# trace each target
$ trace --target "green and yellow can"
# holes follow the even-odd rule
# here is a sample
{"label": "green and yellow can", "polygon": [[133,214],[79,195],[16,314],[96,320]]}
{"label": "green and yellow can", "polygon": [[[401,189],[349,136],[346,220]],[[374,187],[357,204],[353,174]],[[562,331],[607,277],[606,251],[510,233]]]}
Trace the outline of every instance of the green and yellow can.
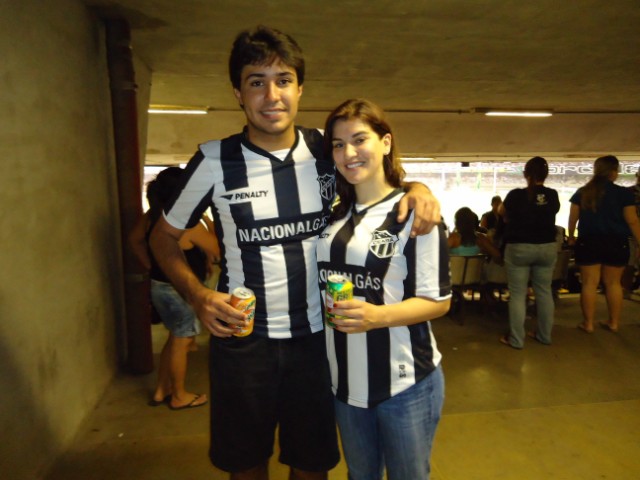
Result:
{"label": "green and yellow can", "polygon": [[325,294],[325,316],[327,324],[333,328],[335,328],[334,319],[341,319],[346,317],[332,314],[330,310],[334,307],[334,303],[341,301],[353,299],[353,284],[346,276],[338,274],[333,274],[328,277]]}

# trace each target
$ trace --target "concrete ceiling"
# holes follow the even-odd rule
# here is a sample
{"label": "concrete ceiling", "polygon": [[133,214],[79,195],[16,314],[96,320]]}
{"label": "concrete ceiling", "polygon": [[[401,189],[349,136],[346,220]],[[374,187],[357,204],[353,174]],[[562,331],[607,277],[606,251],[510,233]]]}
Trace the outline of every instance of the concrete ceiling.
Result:
{"label": "concrete ceiling", "polygon": [[99,14],[122,13],[131,25],[134,51],[152,70],[151,104],[207,106],[214,111],[239,111],[227,76],[227,58],[236,33],[261,23],[278,28],[292,35],[304,50],[308,68],[300,110],[326,112],[348,97],[367,97],[381,104],[387,111],[413,114],[441,112],[467,113],[480,106],[527,109],[548,108],[569,114],[640,114],[640,0],[305,0],[119,0],[115,1],[85,0],[87,4],[99,7]]}

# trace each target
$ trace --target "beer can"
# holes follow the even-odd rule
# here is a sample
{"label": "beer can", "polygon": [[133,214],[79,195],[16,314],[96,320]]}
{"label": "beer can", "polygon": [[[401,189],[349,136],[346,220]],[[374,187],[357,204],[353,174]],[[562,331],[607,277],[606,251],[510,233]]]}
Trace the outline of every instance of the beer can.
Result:
{"label": "beer can", "polygon": [[252,333],[254,324],[256,300],[254,292],[243,286],[234,289],[231,296],[231,305],[236,309],[246,314],[246,318],[249,323],[245,328],[237,327],[238,332],[233,335],[239,337],[247,336]]}
{"label": "beer can", "polygon": [[335,328],[334,319],[341,319],[346,317],[338,315],[335,315],[329,311],[334,307],[334,303],[345,300],[349,300],[353,298],[353,284],[346,276],[338,274],[333,274],[328,277],[327,282],[325,296],[325,317],[328,325]]}

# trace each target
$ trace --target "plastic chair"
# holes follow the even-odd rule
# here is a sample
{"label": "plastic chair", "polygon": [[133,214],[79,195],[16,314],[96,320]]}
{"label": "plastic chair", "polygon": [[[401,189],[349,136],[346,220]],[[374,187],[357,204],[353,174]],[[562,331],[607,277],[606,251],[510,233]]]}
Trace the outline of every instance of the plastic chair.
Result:
{"label": "plastic chair", "polygon": [[553,294],[556,299],[558,290],[568,282],[568,273],[572,250],[560,250],[557,255],[557,259],[554,270],[552,278],[552,284]]}
{"label": "plastic chair", "polygon": [[450,267],[452,291],[452,304],[450,312],[453,316],[460,311],[460,324],[464,323],[462,313],[464,302],[464,297],[463,292],[466,290],[472,290],[472,302],[475,293],[480,287],[483,280],[483,271],[484,265],[487,260],[485,255],[464,256],[451,255],[450,258]]}

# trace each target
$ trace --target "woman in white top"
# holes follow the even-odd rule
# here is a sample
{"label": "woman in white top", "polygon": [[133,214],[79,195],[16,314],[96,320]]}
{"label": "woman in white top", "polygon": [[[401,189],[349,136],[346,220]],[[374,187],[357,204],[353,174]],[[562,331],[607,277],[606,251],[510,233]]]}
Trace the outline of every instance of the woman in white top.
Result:
{"label": "woman in white top", "polygon": [[440,416],[444,395],[444,380],[440,365],[441,358],[429,321],[445,315],[450,305],[450,284],[446,235],[442,225],[423,236],[411,239],[410,230],[413,215],[405,222],[397,223],[397,202],[403,194],[401,187],[404,172],[397,157],[391,130],[379,108],[368,100],[347,100],[329,115],[325,130],[325,153],[332,156],[337,168],[337,186],[340,202],[334,209],[330,224],[320,238],[317,249],[321,291],[324,297],[327,276],[337,273],[347,276],[354,284],[354,299],[335,303],[332,313],[346,318],[335,318],[335,329],[327,328],[327,343],[338,425],[351,480],[381,479],[386,467],[388,480],[429,479],[431,445]]}

